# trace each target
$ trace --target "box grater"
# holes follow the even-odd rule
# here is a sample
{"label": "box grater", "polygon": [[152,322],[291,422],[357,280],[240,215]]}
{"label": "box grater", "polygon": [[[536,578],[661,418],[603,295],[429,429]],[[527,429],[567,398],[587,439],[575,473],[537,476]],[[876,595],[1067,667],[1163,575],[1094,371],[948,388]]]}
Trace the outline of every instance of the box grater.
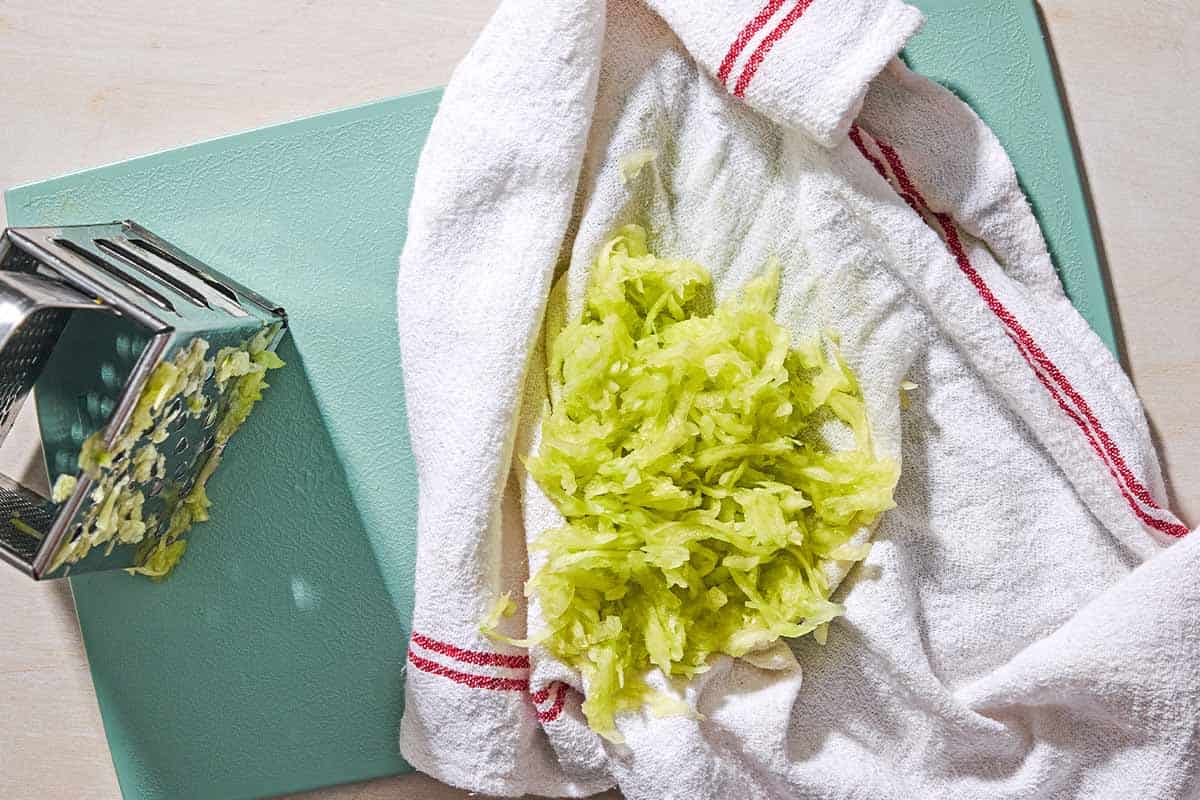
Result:
{"label": "box grater", "polygon": [[[219,360],[236,367],[238,351],[274,351],[287,329],[285,311],[131,221],[95,225],[6,229],[0,237],[0,440],[8,436],[18,410],[32,391],[36,396],[41,451],[50,481],[62,475],[77,477],[58,483],[55,502],[8,476],[0,475],[0,558],[36,579],[133,566],[139,552],[166,532],[178,504],[209,476],[228,437],[231,379]],[[125,523],[121,540],[113,538],[71,563],[58,563],[80,536],[104,520],[122,518],[105,504],[104,485],[122,490],[116,505],[137,510],[146,530]],[[155,424],[124,450],[144,416],[134,412],[149,407],[150,394],[184,362],[194,365],[187,388],[155,411]],[[103,469],[81,470],[81,449],[113,460]],[[131,466],[144,455],[152,462]]]}

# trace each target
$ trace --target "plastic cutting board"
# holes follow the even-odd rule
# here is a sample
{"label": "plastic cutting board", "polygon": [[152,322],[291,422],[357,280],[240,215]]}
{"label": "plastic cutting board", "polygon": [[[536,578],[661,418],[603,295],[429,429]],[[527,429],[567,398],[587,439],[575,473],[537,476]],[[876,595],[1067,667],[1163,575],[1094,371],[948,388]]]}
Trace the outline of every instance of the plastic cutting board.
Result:
{"label": "plastic cutting board", "polygon": [[[172,581],[160,586],[119,573],[80,577],[73,586],[94,682],[120,784],[126,799],[249,798],[386,775],[409,769],[397,753],[396,734],[402,708],[402,670],[410,615],[416,488],[407,435],[395,321],[394,276],[417,159],[440,96],[435,90],[189,146],[8,191],[10,225],[69,224],[132,218],[288,308],[293,327],[273,389],[234,443],[211,485],[214,520],[196,529],[186,560]],[[1069,295],[1110,348],[1114,341],[1108,303],[1072,149],[1035,7],[1030,0],[918,0],[929,20],[906,52],[910,66],[948,85],[976,108],[1005,143],[1043,226]]]}

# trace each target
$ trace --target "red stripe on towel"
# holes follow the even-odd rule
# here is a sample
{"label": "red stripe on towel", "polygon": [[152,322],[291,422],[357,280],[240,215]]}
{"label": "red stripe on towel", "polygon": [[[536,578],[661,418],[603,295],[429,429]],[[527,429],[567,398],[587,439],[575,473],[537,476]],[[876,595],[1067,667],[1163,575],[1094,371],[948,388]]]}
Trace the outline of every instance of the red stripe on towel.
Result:
{"label": "red stripe on towel", "polygon": [[[875,137],[875,142],[891,167],[902,196],[912,207],[916,203],[937,220],[944,233],[947,245],[960,268],[972,283],[987,306],[1005,326],[1022,356],[1058,405],[1080,429],[1117,484],[1119,491],[1137,517],[1150,527],[1174,537],[1181,537],[1190,533],[1184,525],[1152,517],[1130,495],[1130,491],[1145,504],[1158,511],[1162,511],[1145,488],[1132,474],[1119,450],[1102,426],[1084,399],[1028,332],[997,298],[970,261],[961,242],[955,222],[948,214],[934,212],[909,177],[897,152],[885,142]],[[860,151],[878,170],[881,166],[865,148],[860,136],[851,135],[852,139]],[[1070,408],[1057,389],[1061,390],[1076,406],[1083,416]]]}
{"label": "red stripe on towel", "polygon": [[439,676],[472,688],[508,691],[528,691],[529,686],[528,680],[502,677],[476,675],[457,671],[416,655],[410,650],[407,658],[414,667],[428,673]]}
{"label": "red stripe on towel", "polygon": [[773,47],[788,31],[803,14],[811,4],[813,0],[797,0],[795,5],[772,31],[762,39],[749,58],[734,88],[733,93],[736,97],[744,97],[744,93],[766,56]]}
{"label": "red stripe on towel", "polygon": [[[1088,436],[1088,443],[1105,464],[1110,474],[1117,483],[1119,491],[1138,517],[1146,524],[1169,535],[1178,537],[1186,534],[1187,530],[1183,528],[1183,533],[1178,533],[1171,523],[1152,517],[1141,508],[1121,485],[1117,474],[1108,462],[1096,441]],[[1021,346],[1019,341],[1010,334],[1020,353],[1043,385],[1065,414],[1080,427],[1084,427],[1083,421],[1074,410],[1070,407],[1045,374],[1038,370],[1030,357]]]}
{"label": "red stripe on towel", "polygon": [[741,30],[731,45],[719,67],[717,74],[718,81],[725,84],[733,66],[747,44],[767,23],[783,4],[784,0],[770,0]]}
{"label": "red stripe on towel", "polygon": [[438,641],[417,632],[413,632],[411,637],[412,641],[427,649],[469,664],[481,666],[497,666],[516,669],[527,669],[531,665],[527,656],[484,652],[463,649],[447,643]]}
{"label": "red stripe on towel", "polygon": [[[1074,390],[1067,379],[1033,340],[1031,336],[994,295],[981,276],[971,263],[963,247],[954,220],[944,213],[934,213],[946,236],[946,241],[960,268],[967,276],[990,309],[1011,331],[1017,342],[1024,350],[1023,355],[1042,383],[1061,407],[1083,433],[1116,482],[1121,493],[1134,513],[1146,524],[1171,536],[1180,537],[1189,534],[1186,527],[1155,518],[1146,513],[1129,493],[1085,423],[1065,402],[1037,366],[1042,366],[1068,397],[1075,401],[1086,417],[1091,413],[1085,402]],[[1106,433],[1103,438],[1115,450]],[[1152,501],[1147,504],[1160,510]]]}
{"label": "red stripe on towel", "polygon": [[[869,151],[864,141],[861,130],[856,124],[852,124],[849,133],[849,137],[863,156],[875,169],[891,187],[891,182],[886,169],[881,161]],[[922,211],[913,197],[908,192],[897,189],[897,193],[918,215],[923,217]]]}
{"label": "red stripe on towel", "polygon": [[537,713],[537,719],[543,723],[548,723],[553,721],[559,717],[563,709],[568,688],[565,684],[559,683],[556,698],[551,708]]}
{"label": "red stripe on towel", "polygon": [[863,156],[875,169],[884,180],[888,180],[888,176],[886,170],[881,162],[873,154],[868,151],[862,137],[861,131],[856,124],[852,124],[849,130],[849,137],[854,144]]}
{"label": "red stripe on towel", "polygon": [[889,144],[873,136],[875,142],[891,167],[898,183],[903,191],[909,194],[926,210],[931,209],[923,196],[911,181],[896,151]]}

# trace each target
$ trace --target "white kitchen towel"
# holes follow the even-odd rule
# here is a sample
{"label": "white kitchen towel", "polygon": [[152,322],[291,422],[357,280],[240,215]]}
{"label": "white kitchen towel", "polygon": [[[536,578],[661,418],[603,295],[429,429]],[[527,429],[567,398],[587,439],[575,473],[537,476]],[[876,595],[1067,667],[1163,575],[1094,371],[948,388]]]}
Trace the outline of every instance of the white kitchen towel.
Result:
{"label": "white kitchen towel", "polygon": [[[628,798],[1176,798],[1197,796],[1200,771],[1200,544],[1165,507],[1163,483],[1140,403],[1118,364],[1065,297],[1011,164],[992,134],[964,104],[894,59],[920,14],[895,0],[505,0],[449,84],[420,163],[399,276],[398,311],[410,433],[421,485],[416,597],[399,746],[412,765],[446,782],[491,794],[584,795],[618,785]],[[535,451],[545,385],[544,341],[559,321],[577,314],[597,247],[628,221],[648,226],[659,254],[691,258],[711,269],[719,298],[735,292],[773,256],[784,269],[777,317],[798,336],[833,328],[863,387],[880,451],[903,462],[895,509],[882,516],[871,557],[847,576],[836,596],[848,608],[822,647],[809,637],[739,661],[723,658],[687,689],[703,720],[623,715],[624,746],[601,741],[582,720],[580,678],[544,652],[497,645],[479,633],[479,622],[502,592],[520,598],[532,565],[525,544],[560,518],[522,468],[519,456]],[[517,636],[540,627],[535,602],[503,623]],[[640,173],[622,180],[621,157],[643,149],[658,154]],[[898,396],[904,379],[918,384],[903,411]]]}

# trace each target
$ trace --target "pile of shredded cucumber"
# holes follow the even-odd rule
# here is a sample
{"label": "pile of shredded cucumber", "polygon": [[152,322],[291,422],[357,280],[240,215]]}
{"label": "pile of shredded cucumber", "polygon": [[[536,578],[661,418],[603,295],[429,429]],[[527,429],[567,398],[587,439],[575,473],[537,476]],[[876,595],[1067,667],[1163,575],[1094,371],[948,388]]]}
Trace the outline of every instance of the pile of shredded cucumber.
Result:
{"label": "pile of shredded cucumber", "polygon": [[[180,349],[171,360],[160,363],[145,382],[128,423],[111,446],[106,446],[103,430],[95,432],[83,444],[79,458],[80,471],[93,481],[80,532],[62,543],[48,567],[50,574],[87,556],[94,547],[105,546],[106,554],[119,544],[138,545],[131,573],[162,580],[175,568],[187,548],[183,537],[195,522],[207,521],[210,504],[205,488],[231,435],[242,425],[266,388],[266,371],[284,366],[282,360],[268,347],[278,332],[278,326],[267,326],[237,347],[221,348],[213,359],[206,359],[210,344],[199,336]],[[169,427],[182,414],[204,420],[214,428],[214,445],[186,493],[181,486],[168,484],[163,493],[165,500],[165,523],[156,515],[143,516],[149,484],[165,479],[165,458],[156,448],[169,436]],[[52,501],[65,502],[77,488],[77,476],[61,475],[53,486]],[[211,377],[215,381],[216,397],[208,397],[203,389]]]}
{"label": "pile of shredded cucumber", "polygon": [[653,667],[673,678],[687,679],[705,670],[714,654],[741,656],[778,640],[814,632],[823,642],[826,624],[844,610],[832,601],[825,569],[833,561],[853,562],[866,557],[865,528],[890,506],[899,468],[893,460],[876,457],[860,388],[831,336],[797,344],[773,316],[780,272],[772,264],[737,296],[713,307],[710,275],[697,263],[652,255],[643,228],[628,225],[603,248],[594,266],[583,315],[556,335],[549,352],[550,401],[539,450],[526,466],[567,522],[535,541],[546,560],[526,586],[539,602],[546,630],[534,639],[582,675],[587,695],[583,708],[592,729],[617,742],[616,713],[648,706],[663,713],[679,711],[679,703],[653,691],[643,679]]}

